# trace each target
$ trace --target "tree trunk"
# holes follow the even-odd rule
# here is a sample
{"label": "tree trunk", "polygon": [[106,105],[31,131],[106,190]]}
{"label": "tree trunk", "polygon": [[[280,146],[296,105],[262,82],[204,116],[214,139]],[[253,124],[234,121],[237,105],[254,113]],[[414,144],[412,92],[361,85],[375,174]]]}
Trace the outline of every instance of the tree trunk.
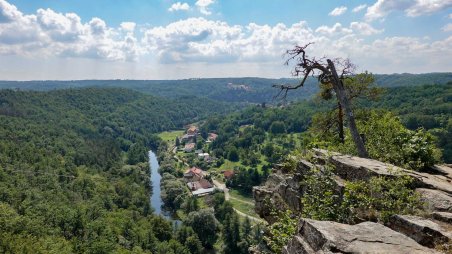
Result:
{"label": "tree trunk", "polygon": [[344,126],[343,115],[343,111],[342,106],[338,100],[338,124],[339,138],[341,143],[344,143]]}
{"label": "tree trunk", "polygon": [[368,154],[363,141],[360,136],[358,131],[353,113],[351,107],[350,103],[346,95],[346,91],[342,82],[339,78],[337,73],[333,62],[327,58],[328,66],[333,76],[333,88],[335,91],[337,98],[341,105],[345,109],[346,117],[347,115],[348,124],[350,131],[360,157],[367,158]]}

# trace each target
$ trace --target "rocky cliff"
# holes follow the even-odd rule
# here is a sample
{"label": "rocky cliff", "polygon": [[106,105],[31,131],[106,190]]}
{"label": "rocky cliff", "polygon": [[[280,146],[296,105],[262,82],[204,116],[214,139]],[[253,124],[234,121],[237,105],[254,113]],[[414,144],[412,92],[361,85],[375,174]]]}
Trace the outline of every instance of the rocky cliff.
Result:
{"label": "rocky cliff", "polygon": [[334,166],[336,189],[337,194],[341,195],[346,181],[367,180],[374,176],[400,177],[401,173],[413,177],[413,186],[425,204],[423,216],[403,215],[393,215],[384,225],[372,222],[365,222],[354,225],[350,225],[327,221],[318,221],[306,219],[300,220],[296,234],[283,249],[283,253],[428,253],[434,253],[438,250],[437,246],[443,246],[443,251],[450,252],[452,239],[452,169],[449,165],[436,166],[427,173],[408,170],[375,160],[333,153],[317,149],[309,161],[300,159],[297,163],[295,169],[289,172],[282,166],[276,166],[265,184],[254,188],[255,208],[256,212],[269,223],[273,223],[275,219],[272,209],[281,210],[290,210],[300,213],[303,209],[301,199],[304,194],[304,187],[301,182],[306,172],[314,167],[321,168],[327,163]]}

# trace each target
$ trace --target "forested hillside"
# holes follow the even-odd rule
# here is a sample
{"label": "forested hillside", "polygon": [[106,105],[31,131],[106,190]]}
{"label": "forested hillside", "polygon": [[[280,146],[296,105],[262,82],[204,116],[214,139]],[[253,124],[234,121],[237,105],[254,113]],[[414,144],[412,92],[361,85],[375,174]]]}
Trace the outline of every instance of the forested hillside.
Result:
{"label": "forested hillside", "polygon": [[170,224],[162,218],[153,215],[149,203],[149,168],[147,162],[147,148],[159,146],[159,138],[152,133],[181,127],[187,123],[210,114],[228,111],[229,106],[202,99],[188,98],[175,101],[157,98],[124,89],[106,89],[91,88],[41,92],[0,90],[0,175],[0,253],[110,253],[114,252],[155,253],[188,253],[188,249],[176,240]]}
{"label": "forested hillside", "polygon": [[[272,103],[278,103],[272,99],[278,93],[271,85],[290,84],[296,84],[300,81],[296,79],[275,79],[253,78],[211,78],[209,79],[162,80],[95,80],[73,81],[28,81],[24,82],[16,81],[0,81],[0,88],[9,88],[25,90],[39,90],[43,91],[66,88],[71,88],[92,86],[101,87],[120,87],[127,88],[153,95],[173,98],[177,98],[185,96],[207,97],[212,99],[231,102]],[[375,75],[377,85],[383,87],[414,86],[429,84],[442,84],[452,80],[452,73],[429,73],[425,74],[395,74]],[[297,100],[309,98],[319,91],[316,78],[310,77],[307,81],[303,89],[295,90],[288,94],[287,100]]]}
{"label": "forested hillside", "polygon": [[[254,158],[256,162],[261,158],[268,158],[264,161],[275,163],[293,150],[296,143],[302,142],[306,145],[306,136],[293,136],[292,134],[305,132],[309,129],[319,133],[326,131],[322,129],[331,124],[320,120],[317,114],[334,112],[335,104],[318,99],[311,100],[292,104],[285,107],[263,108],[258,105],[230,115],[226,118],[221,119],[213,117],[209,119],[202,129],[204,134],[210,131],[218,132],[219,136],[212,146],[214,154],[226,158],[231,151],[238,153],[239,157],[247,161]],[[355,106],[357,109],[390,111],[393,115],[397,116],[405,127],[413,131],[419,128],[425,129],[435,137],[435,142],[442,151],[443,160],[448,163],[452,162],[452,136],[452,122],[451,118],[452,112],[452,82],[440,85],[429,85],[410,87],[402,87],[388,88],[382,92],[379,99],[374,101],[366,100],[357,101]],[[271,142],[263,142],[269,138],[270,133]],[[320,142],[328,141],[320,138]],[[364,120],[365,113],[360,117]]]}

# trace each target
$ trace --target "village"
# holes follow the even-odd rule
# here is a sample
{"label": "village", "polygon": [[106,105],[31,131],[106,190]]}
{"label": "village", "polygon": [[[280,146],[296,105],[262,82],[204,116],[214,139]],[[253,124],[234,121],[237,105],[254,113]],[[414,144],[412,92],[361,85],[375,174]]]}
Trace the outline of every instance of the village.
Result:
{"label": "village", "polygon": [[[257,223],[262,221],[257,215],[254,210],[254,200],[249,196],[242,195],[239,190],[226,187],[228,183],[236,176],[238,163],[233,163],[225,159],[216,157],[210,152],[212,143],[219,137],[216,133],[202,133],[197,125],[192,124],[187,126],[184,130],[180,130],[161,133],[160,137],[168,143],[168,151],[177,163],[178,179],[183,182],[192,197],[203,198],[199,202],[204,203],[204,199],[218,192],[224,192],[225,200],[230,201],[235,211],[244,218],[247,217],[252,221]],[[179,211],[178,216],[184,216]]]}
{"label": "village", "polygon": [[[198,127],[194,125],[188,126],[185,134],[181,137],[176,137],[175,146],[172,151],[177,153],[177,151],[185,153],[185,157],[184,164],[189,166],[184,172],[183,178],[187,185],[193,196],[204,196],[213,193],[217,189],[227,193],[228,189],[224,185],[213,179],[210,173],[198,166],[193,166],[189,164],[193,162],[193,158],[194,158],[202,162],[203,165],[210,165],[218,159],[206,152],[208,145],[217,139],[218,135],[214,133],[208,133],[206,141],[204,141],[199,131]],[[232,169],[228,170],[221,171],[225,180],[232,178],[235,172]],[[176,158],[180,161],[179,157]]]}

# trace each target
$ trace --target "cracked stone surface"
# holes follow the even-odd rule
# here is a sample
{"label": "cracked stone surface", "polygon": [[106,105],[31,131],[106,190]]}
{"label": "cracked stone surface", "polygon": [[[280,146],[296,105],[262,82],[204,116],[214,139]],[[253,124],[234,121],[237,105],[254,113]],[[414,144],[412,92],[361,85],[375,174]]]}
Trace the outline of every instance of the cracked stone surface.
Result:
{"label": "cracked stone surface", "polygon": [[422,246],[412,239],[402,234],[392,230],[380,224],[371,222],[366,222],[355,225],[349,225],[326,221],[318,221],[307,219],[302,219],[299,224],[298,233],[289,241],[288,245],[284,247],[283,254],[313,253],[438,253],[433,250]]}
{"label": "cracked stone surface", "polygon": [[433,211],[448,212],[452,212],[452,196],[447,193],[441,191],[429,189],[421,188],[419,188],[415,191],[421,195],[421,199],[426,205],[427,210]]}
{"label": "cracked stone surface", "polygon": [[408,236],[413,239],[420,244],[426,246],[430,248],[434,248],[436,244],[440,244],[445,243],[452,241],[452,226],[446,223],[436,222],[429,219],[423,218],[418,216],[402,215],[393,215],[387,224],[390,228],[396,231],[404,234]]}

